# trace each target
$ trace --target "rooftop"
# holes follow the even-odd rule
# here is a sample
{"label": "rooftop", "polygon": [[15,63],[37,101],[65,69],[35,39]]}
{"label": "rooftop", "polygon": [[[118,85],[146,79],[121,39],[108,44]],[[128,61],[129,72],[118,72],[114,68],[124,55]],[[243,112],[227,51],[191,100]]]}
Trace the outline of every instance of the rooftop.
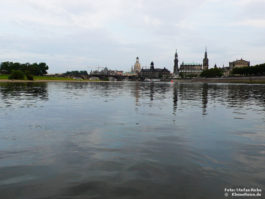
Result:
{"label": "rooftop", "polygon": [[180,64],[185,66],[186,65],[203,65],[201,63],[197,63],[193,62],[194,63],[184,63]]}

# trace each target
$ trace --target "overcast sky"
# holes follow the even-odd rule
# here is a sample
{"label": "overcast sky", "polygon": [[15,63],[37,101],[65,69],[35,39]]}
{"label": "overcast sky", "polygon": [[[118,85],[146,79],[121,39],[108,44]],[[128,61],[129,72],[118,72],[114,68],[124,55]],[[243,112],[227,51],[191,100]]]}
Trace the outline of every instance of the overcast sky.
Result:
{"label": "overcast sky", "polygon": [[107,66],[108,68],[129,71],[131,66],[134,65],[136,56],[140,56],[140,63],[144,66],[149,67],[151,61],[155,62],[155,67],[165,67],[172,71],[175,50],[178,49],[180,62],[202,62],[205,48],[207,46],[211,68],[215,63],[219,66],[227,66],[229,61],[242,58],[251,61],[252,65],[265,62],[265,0],[128,0],[0,0],[0,62],[7,61],[32,62],[45,62],[50,66],[49,73],[64,72],[68,70],[90,70],[96,68],[90,66]]}

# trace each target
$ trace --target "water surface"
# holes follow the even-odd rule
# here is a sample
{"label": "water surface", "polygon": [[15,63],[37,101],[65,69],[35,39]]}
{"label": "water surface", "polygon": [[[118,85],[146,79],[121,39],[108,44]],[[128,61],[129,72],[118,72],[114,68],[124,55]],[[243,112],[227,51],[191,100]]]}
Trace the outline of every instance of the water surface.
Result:
{"label": "water surface", "polygon": [[216,198],[224,198],[224,188],[239,187],[249,187],[265,189],[265,85],[229,84],[202,84],[198,83],[186,84],[159,83],[122,82],[108,83],[48,83],[0,83],[0,198],[9,199],[17,198],[21,199],[88,198],[115,198],[150,198],[154,199],[175,198],[188,199],[199,198],[209,199]]}

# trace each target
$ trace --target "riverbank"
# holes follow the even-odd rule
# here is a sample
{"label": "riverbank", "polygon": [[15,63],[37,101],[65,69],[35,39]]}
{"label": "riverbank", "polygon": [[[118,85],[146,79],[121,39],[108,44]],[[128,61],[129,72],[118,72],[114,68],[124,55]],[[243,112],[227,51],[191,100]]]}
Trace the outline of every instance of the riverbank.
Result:
{"label": "riverbank", "polygon": [[0,82],[15,82],[13,83],[20,82],[38,82],[36,83],[41,82],[100,82],[98,81],[103,82],[100,80],[90,80],[76,79],[64,77],[59,77],[43,76],[34,76],[34,80],[12,80],[8,79],[8,75],[0,75]]}
{"label": "riverbank", "polygon": [[0,79],[0,83],[34,83],[49,82],[80,82],[78,83],[83,82],[107,82],[109,81],[93,80],[12,80],[4,79]]}
{"label": "riverbank", "polygon": [[177,82],[194,82],[211,83],[244,83],[253,84],[257,83],[261,84],[265,84],[265,76],[262,76],[258,77],[233,77],[215,78],[200,78],[186,79],[182,79],[174,80]]}
{"label": "riverbank", "polygon": [[[176,79],[172,81],[174,82],[181,82],[179,83],[192,82],[211,83],[239,83],[258,84],[265,84],[265,76],[262,76],[258,77],[235,77],[215,78],[203,78],[183,79]],[[98,80],[89,80],[75,79],[60,77],[39,77],[41,76],[34,77],[34,80],[10,80],[6,77],[5,79],[3,75],[0,75],[0,84],[1,82],[12,83],[23,83],[23,82],[27,83],[34,82],[38,83],[43,82],[79,82],[77,83],[84,82],[108,82],[110,81]]]}

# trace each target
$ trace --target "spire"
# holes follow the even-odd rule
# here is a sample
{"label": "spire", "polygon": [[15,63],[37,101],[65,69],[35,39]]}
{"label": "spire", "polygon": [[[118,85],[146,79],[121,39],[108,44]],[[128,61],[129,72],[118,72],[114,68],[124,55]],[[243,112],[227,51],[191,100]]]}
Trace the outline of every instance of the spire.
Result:
{"label": "spire", "polygon": [[174,74],[177,75],[178,73],[178,56],[177,49],[175,53],[174,66],[173,71],[174,69]]}
{"label": "spire", "polygon": [[207,46],[205,49],[205,53],[203,61],[203,70],[207,70],[209,65],[209,60],[207,56]]}
{"label": "spire", "polygon": [[178,58],[178,54],[177,49],[175,53],[175,58]]}
{"label": "spire", "polygon": [[151,70],[154,70],[154,62],[152,60],[150,67]]}

